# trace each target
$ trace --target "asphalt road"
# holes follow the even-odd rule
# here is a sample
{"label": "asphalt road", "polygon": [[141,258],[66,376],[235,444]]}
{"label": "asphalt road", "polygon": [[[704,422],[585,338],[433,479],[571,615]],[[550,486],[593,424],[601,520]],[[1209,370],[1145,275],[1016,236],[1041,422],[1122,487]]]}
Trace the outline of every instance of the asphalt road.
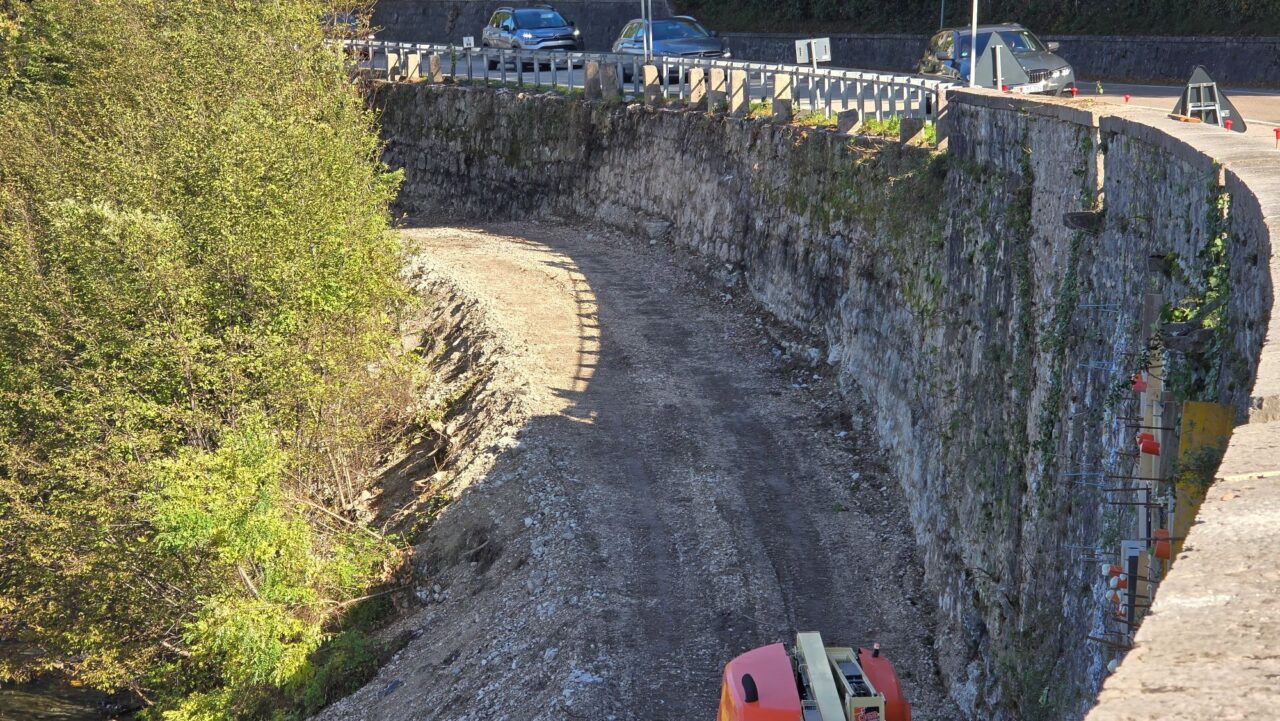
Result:
{"label": "asphalt road", "polygon": [[[1079,98],[1089,97],[1102,102],[1122,105],[1127,104],[1168,113],[1173,110],[1183,90],[1181,86],[1123,84],[1102,83],[1103,94],[1098,94],[1096,81],[1081,81]],[[1220,91],[1232,102],[1245,119],[1249,136],[1269,141],[1275,147],[1275,129],[1280,126],[1280,89],[1237,89],[1225,88]],[[1127,93],[1131,96],[1127,102],[1124,97]]]}
{"label": "asphalt road", "polygon": [[[1085,80],[1080,82],[1079,98],[1120,105],[1126,104],[1167,113],[1173,110],[1182,91],[1182,86],[1103,83],[1099,94],[1097,81]],[[1280,127],[1280,89],[1249,89],[1225,88],[1221,90],[1233,103],[1246,120],[1248,136],[1265,142],[1271,147],[1277,147],[1275,130]],[[580,88],[583,83],[583,72],[579,68],[571,71],[559,67],[554,76],[557,84]],[[525,84],[552,85],[552,74],[548,68],[542,68],[536,73],[531,69],[523,71]],[[752,78],[750,97],[753,101],[763,99],[766,94],[758,79]],[[799,87],[796,93],[798,109],[810,106],[807,88]],[[483,61],[473,62],[471,77],[478,79],[484,76]],[[512,65],[506,70],[507,82],[515,82],[517,74]],[[870,112],[872,100],[869,90],[863,96],[864,109]],[[461,78],[467,76],[466,65],[459,63],[458,74]],[[501,70],[490,71],[491,80],[500,80]],[[674,97],[678,94],[677,85],[673,83],[668,93]],[[854,102],[852,92],[845,98],[851,106]]]}

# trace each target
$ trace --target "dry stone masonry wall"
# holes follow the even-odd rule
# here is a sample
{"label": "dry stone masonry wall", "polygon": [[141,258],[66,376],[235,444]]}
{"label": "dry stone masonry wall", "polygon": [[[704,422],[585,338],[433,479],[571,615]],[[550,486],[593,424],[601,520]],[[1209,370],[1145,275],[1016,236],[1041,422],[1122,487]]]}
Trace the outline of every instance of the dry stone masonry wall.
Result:
{"label": "dry stone masonry wall", "polygon": [[[1172,303],[1204,293],[1204,280],[1228,264],[1231,293],[1219,373],[1200,379],[1202,397],[1229,404],[1258,427],[1274,418],[1280,373],[1262,349],[1272,304],[1270,236],[1276,207],[1264,180],[1278,165],[1212,128],[1182,130],[1156,116],[1102,116],[1085,107],[958,90],[951,99],[947,152],[722,116],[466,87],[386,86],[376,91],[390,164],[406,170],[401,204],[406,213],[457,213],[490,218],[553,216],[604,222],[652,239],[665,236],[707,258],[722,283],[739,283],[778,319],[815,336],[849,392],[871,401],[876,427],[910,502],[911,520],[939,609],[938,654],[953,697],[976,719],[1081,718],[1095,702],[1113,648],[1086,640],[1101,629],[1106,585],[1074,549],[1094,547],[1126,521],[1099,488],[1073,481],[1078,470],[1106,467],[1133,444],[1119,406],[1148,334],[1139,321],[1145,296],[1154,293]],[[1094,213],[1100,224],[1089,231],[1066,227],[1067,213]],[[1140,672],[1143,658],[1123,665],[1118,680]],[[1126,699],[1148,692],[1135,680]]]}

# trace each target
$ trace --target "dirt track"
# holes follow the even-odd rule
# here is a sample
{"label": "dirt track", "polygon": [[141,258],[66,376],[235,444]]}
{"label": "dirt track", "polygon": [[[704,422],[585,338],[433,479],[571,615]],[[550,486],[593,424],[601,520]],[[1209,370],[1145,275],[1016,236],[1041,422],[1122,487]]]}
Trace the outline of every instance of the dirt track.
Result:
{"label": "dirt track", "polygon": [[438,227],[405,231],[421,248],[422,277],[458,310],[453,317],[474,356],[489,358],[481,398],[486,432],[472,435],[485,447],[450,474],[447,490],[458,497],[417,546],[422,604],[392,629],[416,635],[370,685],[320,715],[327,719],[567,719],[706,720],[714,719],[720,669],[727,659],[754,646],[790,639],[796,630],[819,630],[831,641],[854,645],[880,641],[898,668],[918,720],[959,718],[942,693],[933,658],[930,613],[898,489],[860,417],[846,415],[824,370],[781,350],[737,288],[710,283],[669,247],[557,226],[526,223],[477,229]]}

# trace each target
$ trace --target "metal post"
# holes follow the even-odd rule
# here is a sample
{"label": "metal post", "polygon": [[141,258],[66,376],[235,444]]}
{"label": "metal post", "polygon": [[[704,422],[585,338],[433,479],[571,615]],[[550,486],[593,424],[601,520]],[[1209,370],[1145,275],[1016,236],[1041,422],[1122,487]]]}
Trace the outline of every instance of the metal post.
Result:
{"label": "metal post", "polygon": [[941,0],[940,20],[939,29],[945,28],[945,20],[946,0]]}
{"label": "metal post", "polygon": [[977,32],[979,12],[978,4],[978,0],[972,0],[971,34],[971,38],[969,78],[969,87],[976,87],[977,42]]}

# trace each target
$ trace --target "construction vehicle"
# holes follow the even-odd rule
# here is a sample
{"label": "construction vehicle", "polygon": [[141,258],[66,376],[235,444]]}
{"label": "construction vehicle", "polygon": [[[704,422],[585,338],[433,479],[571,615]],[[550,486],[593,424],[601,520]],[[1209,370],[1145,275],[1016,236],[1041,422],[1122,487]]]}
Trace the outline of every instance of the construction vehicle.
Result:
{"label": "construction vehicle", "polygon": [[898,677],[892,665],[875,644],[872,649],[825,646],[818,632],[797,633],[793,656],[782,642],[757,648],[735,658],[726,665],[723,676],[718,721],[911,721],[910,706],[903,695]]}

